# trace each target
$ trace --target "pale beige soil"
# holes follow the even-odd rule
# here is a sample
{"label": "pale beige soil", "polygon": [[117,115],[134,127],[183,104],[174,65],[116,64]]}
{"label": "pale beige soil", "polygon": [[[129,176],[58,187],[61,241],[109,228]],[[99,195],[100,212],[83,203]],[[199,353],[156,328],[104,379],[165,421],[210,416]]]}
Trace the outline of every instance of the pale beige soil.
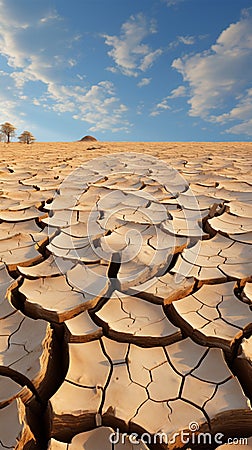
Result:
{"label": "pale beige soil", "polygon": [[92,158],[110,153],[125,152],[136,152],[148,154],[164,159],[169,158],[177,158],[181,157],[190,159],[207,155],[229,157],[238,155],[244,157],[248,156],[252,154],[252,142],[100,142],[95,142],[36,142],[30,145],[27,145],[14,142],[9,144],[0,143],[0,154],[1,160],[12,162],[18,159],[26,160],[32,158],[50,162],[64,160],[70,158],[76,159],[83,162]]}
{"label": "pale beige soil", "polygon": [[[223,443],[230,437],[251,438],[246,448],[251,449],[252,421],[252,182],[252,143],[234,142],[185,143],[141,142],[96,142],[46,143],[39,142],[31,145],[0,143],[0,449],[49,450],[150,450],[202,449],[192,438],[187,446],[182,439],[181,431],[208,433],[212,439],[219,432],[224,436]],[[131,445],[130,434],[135,431],[153,436],[161,431],[168,437],[178,436],[172,443]],[[125,444],[111,445],[110,436],[117,427],[120,432],[128,432]]]}

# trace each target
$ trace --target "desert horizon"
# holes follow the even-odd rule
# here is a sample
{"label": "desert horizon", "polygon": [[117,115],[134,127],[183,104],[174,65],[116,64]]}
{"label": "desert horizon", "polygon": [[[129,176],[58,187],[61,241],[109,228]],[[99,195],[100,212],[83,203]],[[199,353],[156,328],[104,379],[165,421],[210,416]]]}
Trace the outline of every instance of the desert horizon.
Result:
{"label": "desert horizon", "polygon": [[252,391],[251,387],[252,369],[252,142],[111,142],[93,141],[89,142],[35,142],[29,145],[16,142],[0,143],[0,396],[0,448],[35,450],[134,450],[203,449],[252,449]]}
{"label": "desert horizon", "polygon": [[[229,151],[236,152],[242,151],[241,152],[249,156],[249,152],[252,151],[252,142],[243,141],[219,142],[214,142],[210,141],[206,142],[191,141],[187,142],[173,142],[166,141],[162,142],[150,141],[113,141],[109,142],[100,140],[87,142],[82,142],[79,140],[71,142],[38,142],[36,141],[31,144],[23,144],[19,142],[12,142],[8,143],[4,142],[0,142],[0,152],[8,150],[11,152],[14,150],[21,153],[25,156],[29,155],[36,156],[36,152],[38,152],[38,156],[42,157],[44,150],[55,152],[58,147],[62,152],[65,150],[76,152],[82,148],[90,153],[90,157],[93,157],[92,151],[94,150],[100,154],[102,154],[109,150],[109,152],[136,151],[143,151],[148,154],[152,152],[159,156],[165,154],[169,156],[183,156],[189,155],[192,157],[194,153],[196,156],[202,153],[213,152],[215,153],[228,152],[232,156]],[[177,153],[173,155],[173,151]]]}

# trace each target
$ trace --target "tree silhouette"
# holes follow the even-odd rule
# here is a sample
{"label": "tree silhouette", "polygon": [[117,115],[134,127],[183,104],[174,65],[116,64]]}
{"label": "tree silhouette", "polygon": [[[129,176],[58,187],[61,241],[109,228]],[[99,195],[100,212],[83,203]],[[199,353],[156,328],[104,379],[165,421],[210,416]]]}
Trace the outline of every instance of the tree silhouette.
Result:
{"label": "tree silhouette", "polygon": [[35,137],[32,134],[32,133],[26,130],[24,131],[23,131],[21,135],[18,137],[19,141],[19,142],[23,143],[30,144],[35,141]]}
{"label": "tree silhouette", "polygon": [[1,124],[0,132],[2,136],[4,136],[5,139],[7,143],[9,143],[11,139],[11,137],[15,136],[15,131],[16,129],[11,123],[7,122],[3,123],[5,124]]}

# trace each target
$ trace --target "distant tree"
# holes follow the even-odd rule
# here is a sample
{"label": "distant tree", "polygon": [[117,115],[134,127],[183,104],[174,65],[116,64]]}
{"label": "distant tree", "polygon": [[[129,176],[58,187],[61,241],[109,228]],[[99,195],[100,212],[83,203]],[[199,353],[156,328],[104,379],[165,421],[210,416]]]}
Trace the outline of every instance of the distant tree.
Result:
{"label": "distant tree", "polygon": [[15,132],[16,128],[10,123],[8,122],[3,123],[5,124],[1,124],[0,128],[0,132],[2,136],[4,136],[5,139],[7,143],[9,143],[11,139],[11,137],[15,136]]}
{"label": "distant tree", "polygon": [[32,134],[32,133],[26,130],[24,131],[23,131],[21,135],[18,137],[19,141],[19,142],[23,143],[30,144],[35,141],[35,137]]}

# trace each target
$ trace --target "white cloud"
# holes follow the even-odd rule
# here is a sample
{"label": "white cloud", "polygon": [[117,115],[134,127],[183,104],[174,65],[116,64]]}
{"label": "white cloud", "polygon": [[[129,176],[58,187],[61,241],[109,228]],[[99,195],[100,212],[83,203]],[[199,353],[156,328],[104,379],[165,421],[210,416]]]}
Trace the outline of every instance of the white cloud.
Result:
{"label": "white cloud", "polygon": [[195,37],[193,36],[178,36],[178,41],[179,41],[184,44],[187,45],[193,45],[195,42]]}
{"label": "white cloud", "polygon": [[118,73],[118,69],[117,68],[112,66],[108,66],[107,68],[106,66],[106,70],[112,73]]}
{"label": "white cloud", "polygon": [[[80,40],[80,35],[71,33],[55,10],[49,9],[47,0],[30,1],[26,8],[23,8],[22,1],[10,0],[1,0],[0,4],[5,13],[0,16],[0,54],[6,58],[8,64],[12,71],[4,76],[8,84],[12,88],[6,99],[1,91],[0,97],[1,105],[1,111],[6,111],[3,120],[17,120],[22,110],[22,106],[29,100],[23,97],[31,97],[31,82],[36,93],[30,100],[31,105],[42,107],[61,114],[67,112],[94,125],[92,115],[103,128],[107,126],[109,130],[121,127],[127,127],[128,123],[124,118],[127,109],[116,96],[114,86],[105,80],[93,86],[84,85],[84,75],[76,76],[76,73],[72,73],[73,67],[78,67],[78,60],[75,56],[75,44]],[[93,109],[87,107],[88,100]],[[111,120],[104,121],[109,115]],[[4,85],[3,76],[0,84]]]}
{"label": "white cloud", "polygon": [[50,21],[56,21],[54,20],[62,21],[62,18],[57,14],[56,10],[54,10],[48,14],[47,15],[47,16],[41,18],[40,21],[42,23],[46,23]]}
{"label": "white cloud", "polygon": [[150,114],[151,117],[155,117],[159,115],[160,113],[161,112],[157,110],[153,110]]}
{"label": "white cloud", "polygon": [[40,106],[41,104],[40,100],[36,98],[33,98],[32,103],[36,106]]}
{"label": "white cloud", "polygon": [[236,120],[238,119],[243,120],[247,120],[251,118],[252,116],[252,88],[251,88],[247,90],[246,90],[243,96],[240,96],[240,97],[236,99],[239,100],[236,106],[229,111],[228,113],[224,113],[218,116],[213,116],[212,120],[217,121],[215,122],[225,123],[229,122],[231,120]]}
{"label": "white cloud", "polygon": [[143,78],[138,82],[137,86],[140,87],[146,86],[149,85],[152,79],[153,78]]}
{"label": "white cloud", "polygon": [[179,86],[171,91],[171,95],[170,93],[169,98],[175,98],[182,97],[186,96],[186,87],[182,85]]}
{"label": "white cloud", "polygon": [[[206,120],[215,121],[221,123],[226,123],[235,120],[240,120],[240,124],[235,124],[226,131],[235,133],[245,129],[249,132],[250,120],[246,115],[248,111],[251,111],[252,97],[245,92],[251,85],[252,61],[252,22],[251,9],[244,11],[239,21],[230,25],[221,33],[216,42],[209,50],[193,55],[188,55],[173,61],[172,67],[176,69],[182,74],[184,81],[189,84],[190,98],[188,102],[190,105],[189,115],[194,116],[198,116]],[[250,127],[250,135],[252,131]]]}
{"label": "white cloud", "polygon": [[[191,45],[195,44],[197,37],[188,35],[184,36],[180,35],[182,36],[177,36],[175,40],[170,42],[168,48],[169,49],[173,49],[177,47],[182,44],[185,45]],[[202,39],[202,37],[198,35],[198,39]]]}
{"label": "white cloud", "polygon": [[68,60],[68,63],[71,68],[72,67],[76,66],[77,65],[77,61],[75,59],[71,58]]}
{"label": "white cloud", "polygon": [[102,81],[94,85],[92,85],[88,90],[79,86],[62,86],[50,85],[48,88],[50,98],[54,100],[53,106],[49,108],[58,113],[70,112],[74,115],[71,116],[76,120],[84,121],[92,125],[89,129],[91,131],[99,131],[103,132],[110,129],[113,133],[122,130],[127,131],[131,125],[124,117],[124,116],[128,109],[127,109],[126,105],[122,104],[116,95],[113,83],[109,81]]}
{"label": "white cloud", "polygon": [[169,7],[174,6],[182,2],[183,1],[185,0],[163,0],[167,5]]}
{"label": "white cloud", "polygon": [[162,50],[160,49],[158,49],[145,55],[139,67],[141,71],[145,71],[151,67],[156,59],[162,54]]}
{"label": "white cloud", "polygon": [[170,109],[172,108],[168,105],[167,100],[168,99],[165,99],[163,100],[155,106],[159,109],[168,110],[166,109]]}
{"label": "white cloud", "polygon": [[136,111],[137,115],[142,115],[145,110],[145,104],[143,100],[141,100],[137,106],[137,107]]}
{"label": "white cloud", "polygon": [[79,112],[72,117],[77,120],[82,120],[87,122],[92,125],[89,131],[104,131],[109,129],[113,132],[122,130],[127,131],[130,125],[123,117],[123,114],[127,111],[127,107],[119,102],[119,100],[115,95],[114,87],[112,83],[108,81],[103,81],[95,85],[93,85],[87,92],[80,95],[79,102]]}
{"label": "white cloud", "polygon": [[168,97],[165,97],[165,98],[155,105],[155,106],[153,110],[150,114],[150,116],[154,117],[159,115],[162,112],[169,110],[171,110],[171,108],[168,104]]}
{"label": "white cloud", "polygon": [[251,136],[252,134],[252,119],[250,119],[245,122],[241,123],[240,123],[231,127],[227,129],[226,128],[226,133],[239,134],[243,134],[249,136]]}
{"label": "white cloud", "polygon": [[9,75],[9,73],[0,70],[0,102],[1,106],[0,113],[0,123],[7,121],[12,123],[16,126],[23,126],[23,121],[20,117],[22,110],[17,107],[17,98],[15,92],[15,83],[13,79]]}
{"label": "white cloud", "polygon": [[233,121],[235,122],[239,121],[240,123],[232,126],[225,131],[233,134],[241,134],[252,135],[252,87],[244,93],[244,95],[239,98],[237,103],[235,107],[231,109],[228,113],[224,113],[218,116],[213,116],[212,119],[214,122],[218,122],[224,124],[229,123]]}
{"label": "white cloud", "polygon": [[[117,36],[103,35],[106,45],[107,45],[113,48],[108,51],[108,55],[115,61],[115,68],[125,75],[137,77],[141,71],[143,72],[150,68],[154,62],[162,53],[161,49],[152,50],[148,44],[143,43],[143,41],[147,36],[156,32],[155,23],[152,21],[149,23],[143,14],[140,13],[135,16],[131,16],[129,20],[124,23],[121,28],[121,33],[119,37]],[[110,67],[109,70],[113,70],[115,69]]]}

